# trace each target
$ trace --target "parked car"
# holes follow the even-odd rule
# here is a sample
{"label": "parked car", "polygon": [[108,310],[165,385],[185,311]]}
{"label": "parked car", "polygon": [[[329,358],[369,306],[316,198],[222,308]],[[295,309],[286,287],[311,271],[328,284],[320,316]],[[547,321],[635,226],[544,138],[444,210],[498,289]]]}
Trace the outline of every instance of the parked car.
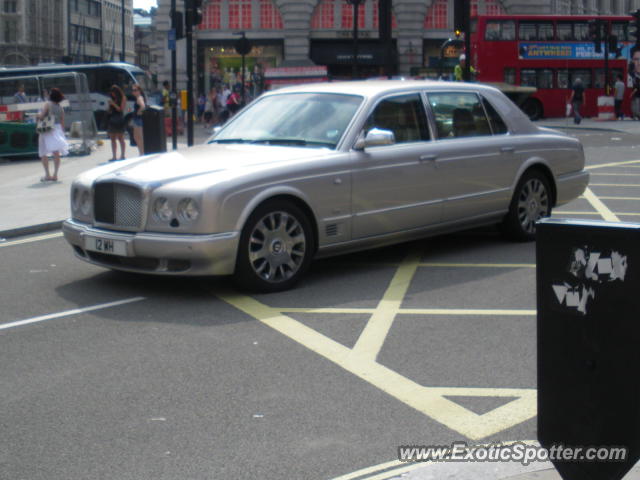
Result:
{"label": "parked car", "polygon": [[95,168],[75,178],[71,190],[71,218],[64,222],[62,231],[80,259],[112,269],[170,275],[233,275],[242,287],[263,292],[289,289],[299,280],[313,259],[482,225],[499,224],[508,236],[517,240],[534,240],[537,219],[551,215],[551,208],[577,198],[589,184],[580,141],[535,125],[497,89],[476,84],[418,81],[364,81],[305,85],[268,92],[252,102],[204,144],[180,151],[146,156]]}

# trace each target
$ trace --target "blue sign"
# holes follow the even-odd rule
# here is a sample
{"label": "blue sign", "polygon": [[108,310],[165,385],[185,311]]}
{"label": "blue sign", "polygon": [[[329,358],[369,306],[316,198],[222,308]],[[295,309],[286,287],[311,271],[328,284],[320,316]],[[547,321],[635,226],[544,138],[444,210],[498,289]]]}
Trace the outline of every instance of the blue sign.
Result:
{"label": "blue sign", "polygon": [[[602,53],[595,52],[595,46],[593,42],[576,43],[560,42],[519,42],[519,57],[522,59],[538,59],[542,60],[559,59],[570,59],[574,60],[587,59],[604,59],[604,43],[602,46]],[[619,44],[618,46],[622,48],[621,56],[629,57],[629,45]],[[610,52],[610,58],[616,58],[614,52]]]}
{"label": "blue sign", "polygon": [[172,51],[176,50],[176,34],[175,29],[170,29],[168,32],[168,50]]}

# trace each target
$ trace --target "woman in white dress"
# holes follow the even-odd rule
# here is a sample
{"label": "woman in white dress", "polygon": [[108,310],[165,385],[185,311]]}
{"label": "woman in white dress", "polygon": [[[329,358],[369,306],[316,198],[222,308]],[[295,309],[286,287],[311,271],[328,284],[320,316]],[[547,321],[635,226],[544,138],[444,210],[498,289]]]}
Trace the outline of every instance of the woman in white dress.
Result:
{"label": "woman in white dress", "polygon": [[[58,88],[52,88],[50,92],[49,99],[46,103],[42,111],[38,114],[38,118],[42,119],[49,114],[54,117],[54,125],[52,129],[46,132],[39,134],[39,155],[45,171],[45,176],[40,179],[44,182],[51,181],[57,181],[60,162],[60,155],[64,156],[68,154],[68,146],[64,132],[64,111],[60,103],[64,100],[64,96]],[[54,171],[53,175],[50,174],[49,165],[49,156],[53,155],[54,165]]]}

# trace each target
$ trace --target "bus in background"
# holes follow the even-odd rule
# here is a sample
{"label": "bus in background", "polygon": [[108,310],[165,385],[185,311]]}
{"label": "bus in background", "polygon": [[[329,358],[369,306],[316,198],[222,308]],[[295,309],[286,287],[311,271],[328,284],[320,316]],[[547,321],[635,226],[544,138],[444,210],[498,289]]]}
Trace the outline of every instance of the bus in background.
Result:
{"label": "bus in background", "polygon": [[130,87],[134,84],[140,84],[148,97],[152,92],[151,82],[144,70],[134,65],[114,62],[113,63],[77,64],[44,64],[20,67],[0,67],[0,78],[8,77],[42,75],[46,74],[78,72],[86,75],[93,109],[97,126],[101,125],[103,117],[108,109],[109,93],[110,87],[115,84],[121,87],[129,99],[129,107],[133,109],[133,98]]}
{"label": "bus in background", "polygon": [[[480,82],[505,83],[509,85],[533,87],[538,89],[520,106],[531,119],[562,117],[566,115],[566,104],[575,78],[580,78],[585,86],[586,102],[583,108],[583,114],[588,117],[598,116],[597,97],[605,95],[604,41],[602,45],[602,53],[596,53],[594,44],[589,35],[589,20],[602,20],[611,33],[617,37],[617,51],[609,54],[609,84],[612,88],[619,73],[626,82],[632,44],[629,40],[629,25],[633,17],[627,16],[567,16],[525,15],[489,15],[472,17],[471,50],[472,64],[477,71],[476,80]],[[627,88],[623,109],[625,115],[630,115],[630,98],[631,88]]]}

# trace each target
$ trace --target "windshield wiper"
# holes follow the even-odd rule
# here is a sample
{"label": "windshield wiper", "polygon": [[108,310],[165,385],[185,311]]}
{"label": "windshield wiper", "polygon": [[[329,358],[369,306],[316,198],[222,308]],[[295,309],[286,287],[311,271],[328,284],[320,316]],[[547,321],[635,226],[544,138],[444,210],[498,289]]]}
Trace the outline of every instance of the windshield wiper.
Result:
{"label": "windshield wiper", "polygon": [[300,146],[317,145],[326,146],[331,148],[335,146],[335,144],[330,142],[326,142],[306,140],[297,138],[265,138],[263,139],[257,139],[252,141],[251,143],[255,143],[271,145],[289,145]]}
{"label": "windshield wiper", "polygon": [[208,142],[209,143],[252,143],[253,141],[249,139],[236,138],[233,138],[229,139],[213,139]]}

